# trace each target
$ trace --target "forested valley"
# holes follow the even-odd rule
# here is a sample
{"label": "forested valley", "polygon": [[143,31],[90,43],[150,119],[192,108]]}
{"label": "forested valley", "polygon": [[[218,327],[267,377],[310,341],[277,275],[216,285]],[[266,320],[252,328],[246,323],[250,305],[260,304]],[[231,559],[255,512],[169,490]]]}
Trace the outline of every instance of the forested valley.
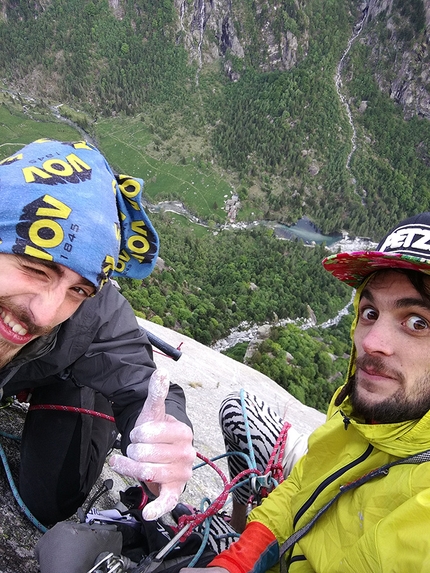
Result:
{"label": "forested valley", "polygon": [[[363,19],[365,3],[354,0],[311,0],[303,5],[291,0],[219,2],[219,15],[211,2],[72,0],[4,0],[0,3],[1,159],[25,143],[42,136],[72,139],[90,136],[116,170],[144,178],[146,196],[152,205],[164,200],[179,200],[206,225],[201,227],[168,213],[150,214],[161,239],[162,263],[146,281],[121,281],[121,289],[138,314],[210,345],[244,321],[260,324],[315,315],[318,324],[334,315],[349,302],[351,290],[329,276],[320,265],[327,253],[324,245],[307,246],[295,241],[279,241],[268,227],[247,230],[222,230],[227,218],[223,202],[233,194],[241,199],[236,221],[268,220],[291,224],[307,215],[325,235],[343,230],[378,241],[386,230],[403,217],[430,208],[430,124],[424,104],[419,108],[416,97],[428,98],[429,26],[426,17],[429,0],[395,0],[389,8],[375,1],[376,15]],[[346,371],[350,319],[344,319],[336,329],[302,331],[297,327],[275,328],[250,362],[306,403],[321,409]],[[336,87],[335,74],[358,22],[364,26],[342,63],[340,90],[348,104],[354,130]],[[395,98],[396,74],[403,65],[410,73],[398,92],[410,90],[409,108]],[[243,360],[243,347],[231,350],[236,359]],[[58,119],[59,114],[73,122],[82,132]],[[204,10],[204,21],[197,20],[197,8]],[[422,83],[413,92],[414,79]]]}

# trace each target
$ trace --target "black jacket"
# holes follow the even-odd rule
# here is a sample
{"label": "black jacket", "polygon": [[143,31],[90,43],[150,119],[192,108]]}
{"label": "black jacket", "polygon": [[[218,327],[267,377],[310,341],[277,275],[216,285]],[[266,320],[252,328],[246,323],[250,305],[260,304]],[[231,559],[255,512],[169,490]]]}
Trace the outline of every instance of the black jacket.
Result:
{"label": "black jacket", "polygon": [[[144,330],[139,327],[132,308],[110,281],[95,296],[85,301],[73,315],[47,336],[37,339],[25,346],[19,354],[6,366],[0,370],[0,385],[8,396],[15,395],[21,390],[44,385],[46,378],[56,374],[60,378],[71,377],[76,384],[88,386],[101,393],[111,401],[118,429],[122,436],[122,449],[124,453],[129,441],[128,436],[133,427],[147,395],[149,378],[156,367],[153,361],[152,348]],[[172,383],[166,402],[166,412],[192,427],[185,411],[185,397],[181,388]]]}

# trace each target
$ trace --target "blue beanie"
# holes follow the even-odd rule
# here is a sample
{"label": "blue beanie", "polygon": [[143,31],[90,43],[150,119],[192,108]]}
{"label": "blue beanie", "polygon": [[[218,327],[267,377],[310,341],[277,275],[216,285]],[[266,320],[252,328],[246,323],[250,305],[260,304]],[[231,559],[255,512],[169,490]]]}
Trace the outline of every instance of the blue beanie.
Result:
{"label": "blue beanie", "polygon": [[141,204],[143,180],[123,175],[115,176],[103,155],[93,146],[86,142],[68,143],[42,139],[28,145],[0,163],[0,252],[21,255],[27,255],[61,264],[76,272],[100,289],[110,276],[124,276],[142,279],[149,275],[153,269],[158,255],[159,244],[158,237]]}

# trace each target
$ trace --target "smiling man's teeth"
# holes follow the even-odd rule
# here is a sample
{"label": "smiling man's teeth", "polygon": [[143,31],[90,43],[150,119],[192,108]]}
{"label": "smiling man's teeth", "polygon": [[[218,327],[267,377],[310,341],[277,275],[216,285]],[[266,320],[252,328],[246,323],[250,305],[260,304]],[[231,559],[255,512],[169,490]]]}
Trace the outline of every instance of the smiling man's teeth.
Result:
{"label": "smiling man's teeth", "polygon": [[14,332],[22,336],[28,334],[28,330],[26,329],[18,323],[14,321],[10,315],[6,313],[2,308],[1,311],[0,315],[4,323],[10,327],[13,331]]}
{"label": "smiling man's teeth", "polygon": [[26,335],[28,332],[27,330],[22,327],[23,326],[16,324],[18,325],[13,326],[12,329],[14,332],[22,336]]}

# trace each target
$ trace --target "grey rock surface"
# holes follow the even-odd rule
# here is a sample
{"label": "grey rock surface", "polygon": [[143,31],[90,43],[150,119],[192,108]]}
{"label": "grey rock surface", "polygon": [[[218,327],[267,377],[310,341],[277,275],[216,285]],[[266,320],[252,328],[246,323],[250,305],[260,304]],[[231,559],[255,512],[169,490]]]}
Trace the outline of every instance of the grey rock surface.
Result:
{"label": "grey rock surface", "polygon": [[[223,398],[231,392],[237,392],[242,388],[261,397],[283,417],[294,425],[300,432],[309,433],[324,421],[324,414],[302,404],[266,376],[211,349],[183,335],[150,322],[138,319],[143,326],[155,335],[176,348],[181,345],[182,356],[177,362],[157,352],[153,355],[157,365],[169,370],[172,381],[182,386],[186,395],[188,412],[194,426],[196,450],[210,459],[225,452],[218,421],[218,408]],[[12,494],[4,469],[0,467],[0,489],[3,506],[0,515],[0,573],[35,573],[40,570],[34,557],[34,547],[41,534],[22,512]],[[213,501],[223,490],[222,480],[214,470],[206,466],[195,470],[181,500],[198,507],[203,497]],[[0,411],[0,430],[15,435],[20,435],[26,408],[16,404]],[[114,486],[109,496],[105,495],[96,505],[100,508],[111,507],[118,499],[118,491],[123,490],[135,482],[129,478],[125,479],[111,471],[107,464],[98,485],[106,478],[114,479]],[[15,441],[1,438],[13,479],[17,480],[19,457],[19,446]],[[215,462],[222,472],[227,475],[225,459]]]}

